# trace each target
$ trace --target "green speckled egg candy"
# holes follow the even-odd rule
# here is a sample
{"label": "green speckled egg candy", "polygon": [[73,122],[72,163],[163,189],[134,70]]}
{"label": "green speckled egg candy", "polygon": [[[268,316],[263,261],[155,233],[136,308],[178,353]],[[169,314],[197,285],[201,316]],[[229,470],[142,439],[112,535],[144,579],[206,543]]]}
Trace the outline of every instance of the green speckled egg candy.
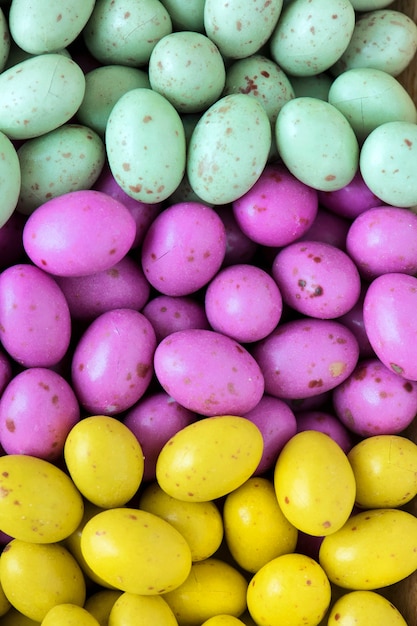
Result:
{"label": "green speckled egg candy", "polygon": [[266,163],[271,146],[271,128],[267,113],[259,101],[246,94],[231,94],[220,99],[205,112],[197,123],[190,140],[187,161],[187,173],[189,182],[194,192],[205,202],[216,204],[225,204],[238,198],[251,188],[261,174]]}
{"label": "green speckled egg candy", "polygon": [[42,54],[28,59],[14,66],[0,74],[0,130],[6,134],[10,139],[27,139],[39,136],[54,129],[68,121],[75,114],[83,99],[85,88],[85,79],[81,68],[71,59],[61,54]]}
{"label": "green speckled egg candy", "polygon": [[187,30],[197,32],[204,32],[204,10],[205,0],[161,0],[170,15],[172,22],[176,30]]}
{"label": "green speckled egg candy", "polygon": [[104,144],[98,135],[88,127],[72,124],[66,124],[40,137],[28,140],[18,149],[22,180],[17,209],[21,213],[30,214],[39,206],[54,197],[73,191],[91,188],[98,177],[104,164],[105,158],[105,149]]}
{"label": "green speckled egg candy", "polygon": [[0,185],[2,201],[0,207],[0,228],[5,224],[15,209],[19,194],[20,189],[21,177],[19,161],[16,151],[12,143],[4,133],[0,132]]}
{"label": "green speckled egg candy", "polygon": [[10,36],[8,24],[5,16],[3,11],[0,6],[0,71],[2,71],[6,64],[10,49]]}
{"label": "green speckled egg candy", "polygon": [[359,149],[358,144],[354,131],[342,113],[332,105],[322,100],[305,96],[293,99],[284,105],[278,115],[275,130],[278,151],[285,164],[293,175],[305,184],[322,191],[331,191],[340,189],[352,181],[358,167]]}
{"label": "green speckled egg candy", "polygon": [[151,204],[161,202],[170,196],[180,183],[184,175],[186,158],[186,147],[184,127],[177,111],[167,99],[150,89],[140,88],[130,91],[120,98],[112,110],[107,123],[105,141],[110,169],[117,182],[127,194],[137,200]]}
{"label": "green speckled egg candy", "polygon": [[64,0],[56,0],[52,3],[48,0],[36,0],[29,3],[25,0],[13,0],[10,7],[9,20],[10,31],[13,39],[23,50],[33,54],[41,54],[47,52],[54,52],[66,47],[76,39],[89,19],[95,4],[94,0],[72,0],[68,2]]}

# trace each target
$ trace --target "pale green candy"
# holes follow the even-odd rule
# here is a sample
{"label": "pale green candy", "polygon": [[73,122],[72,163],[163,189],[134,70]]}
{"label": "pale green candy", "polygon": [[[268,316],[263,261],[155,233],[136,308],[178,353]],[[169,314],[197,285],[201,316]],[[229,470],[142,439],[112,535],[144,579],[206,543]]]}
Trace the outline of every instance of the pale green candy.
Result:
{"label": "pale green candy", "polygon": [[186,30],[196,32],[204,32],[204,10],[205,0],[161,0],[170,15],[174,26],[176,30]]}
{"label": "pale green candy", "polygon": [[76,39],[89,19],[95,4],[94,0],[55,0],[51,4],[50,0],[33,0],[29,2],[25,0],[13,0],[10,8],[9,19],[10,32],[14,41],[24,50],[32,54],[40,54],[48,52],[54,52],[66,47]]}
{"label": "pale green candy", "polygon": [[0,185],[1,193],[0,216],[0,228],[4,225],[13,213],[17,203],[20,189],[21,177],[19,161],[16,151],[13,145],[6,135],[0,132]]}
{"label": "pale green candy", "polygon": [[369,134],[373,130],[383,123],[394,121],[417,122],[417,114],[416,107],[411,97],[401,84],[391,75],[383,71],[369,68],[358,68],[348,70],[335,79],[330,89],[328,99],[329,103],[336,107],[347,119],[355,132],[359,141],[363,141]]}
{"label": "pale green candy", "polygon": [[111,112],[107,123],[105,140],[109,165],[113,175],[118,183],[127,194],[137,200],[151,204],[161,202],[170,196],[180,183],[184,174],[186,158],[186,145],[184,128],[179,114],[166,98],[150,89],[139,88],[130,91],[120,98]]}
{"label": "pale green candy", "polygon": [[216,45],[207,37],[200,33],[180,31],[167,35],[156,44],[151,54],[149,62],[149,78],[152,89],[166,97],[180,113],[191,113],[204,111],[220,97],[225,83],[225,69],[223,59]]}
{"label": "pale green candy", "polygon": [[[4,69],[8,69],[16,65],[37,55],[34,55],[21,49],[12,39],[9,53],[6,64]],[[71,55],[68,50],[65,48],[54,53],[63,55],[71,59]]]}
{"label": "pale green candy", "polygon": [[67,122],[75,114],[83,99],[85,87],[85,79],[81,68],[72,60],[61,54],[43,54],[28,59],[12,67],[0,74],[0,130],[12,139],[27,139],[42,135]]}
{"label": "pale green candy", "polygon": [[355,13],[349,0],[293,0],[284,9],[270,40],[271,57],[288,74],[296,76],[309,76],[323,72],[330,68],[339,58],[347,48],[355,26]]}
{"label": "pale green candy", "polygon": [[391,4],[392,4],[393,0],[351,0],[351,3],[354,9],[359,12],[376,10],[384,8]]}
{"label": "pale green candy", "polygon": [[309,97],[299,97],[286,103],[278,115],[275,131],[277,145],[280,156],[287,167],[294,176],[304,183],[318,190],[325,191],[332,191],[343,188],[353,179],[358,167],[359,148],[355,134],[345,117],[332,105],[327,102]]}
{"label": "pale green candy", "polygon": [[18,149],[22,180],[17,209],[21,213],[30,214],[39,206],[52,198],[77,190],[90,189],[100,174],[105,160],[105,149],[104,144],[98,135],[89,128],[80,125],[66,124],[40,137],[28,140]]}
{"label": "pale green candy", "polygon": [[372,11],[359,17],[356,23],[351,40],[346,50],[331,70],[335,76],[346,70],[359,67],[367,67],[382,70],[394,76],[399,75],[411,62],[417,50],[417,25],[411,18],[399,11],[387,9]]}
{"label": "pale green candy", "polygon": [[97,0],[92,14],[83,32],[84,40],[89,51],[101,64],[117,64],[135,67],[141,67],[148,63],[153,47],[163,37],[172,32],[172,22],[168,12],[159,0],[117,0]]}
{"label": "pale green candy", "polygon": [[267,2],[263,0],[235,0],[229,3],[222,0],[206,0],[204,12],[204,25],[207,36],[215,42],[223,56],[233,59],[245,58],[259,51],[268,40],[272,33],[277,23],[282,10],[283,0],[271,0]]}
{"label": "pale green candy", "polygon": [[149,88],[150,84],[147,72],[140,69],[126,66],[116,65],[105,65],[92,70],[86,74],[85,78],[86,82],[86,87],[83,101],[77,112],[77,120],[94,130],[103,137],[104,135],[108,118],[113,107],[123,94],[133,89],[142,87]]}
{"label": "pale green candy", "polygon": [[10,44],[11,44],[8,24],[6,18],[2,9],[0,7],[0,73],[6,65],[7,60],[10,50]]}
{"label": "pale green candy", "polygon": [[258,100],[246,94],[232,94],[223,97],[214,104],[202,115],[193,132],[189,145],[187,163],[187,173],[189,182],[194,192],[205,202],[213,204],[225,204],[233,201],[248,191],[258,179],[266,164],[271,146],[271,126],[265,110]]}
{"label": "pale green candy", "polygon": [[291,83],[296,97],[302,97],[306,96],[316,98],[327,101],[329,92],[332,82],[332,78],[326,73],[322,73],[311,76],[299,77],[295,76],[291,76]]}
{"label": "pale green candy", "polygon": [[363,144],[360,156],[360,168],[364,181],[374,194],[389,205],[407,208],[417,205],[417,124],[398,121],[384,124],[375,129],[367,138]]}

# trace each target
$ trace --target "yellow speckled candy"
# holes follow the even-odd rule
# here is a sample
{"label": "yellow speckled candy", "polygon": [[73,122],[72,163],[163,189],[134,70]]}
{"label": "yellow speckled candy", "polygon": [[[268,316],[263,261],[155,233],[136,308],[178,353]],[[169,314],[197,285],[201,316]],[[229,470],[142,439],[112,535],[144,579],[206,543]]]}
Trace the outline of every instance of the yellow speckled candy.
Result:
{"label": "yellow speckled candy", "polygon": [[268,479],[260,477],[253,477],[240,487],[226,497],[223,510],[226,540],[230,551],[236,562],[247,571],[254,573],[271,560],[283,554],[294,551],[297,543],[298,531],[283,514],[278,504],[273,484]]}
{"label": "yellow speckled candy", "polygon": [[324,538],[320,548],[319,559],[330,580],[340,587],[357,590],[373,590],[393,584],[405,578],[417,569],[417,518],[403,510],[391,509],[377,509],[362,512],[351,517],[341,529]]}
{"label": "yellow speckled candy", "polygon": [[394,605],[382,596],[372,591],[354,591],[344,595],[336,601],[331,610],[328,619],[328,626],[351,626],[354,624],[370,626],[407,626],[406,622]]}
{"label": "yellow speckled candy", "polygon": [[314,536],[323,536],[333,533],[347,521],[354,505],[356,488],[354,475],[346,455],[337,443],[327,435],[321,432],[312,430],[300,432],[290,439],[281,452],[276,463],[274,475],[274,484],[278,502],[285,516],[297,529]]}
{"label": "yellow speckled candy", "polygon": [[123,593],[115,602],[109,616],[108,626],[148,626],[152,625],[159,626],[177,626],[178,622],[169,606],[162,596],[146,596],[128,593]]}
{"label": "yellow speckled candy", "polygon": [[81,536],[81,550],[86,561],[95,574],[114,587],[123,591],[144,595],[157,595],[176,588],[184,582],[190,572],[191,564],[191,555],[190,548],[181,534],[166,521],[148,512],[126,507],[106,510],[99,513],[90,519],[83,528]]}
{"label": "yellow speckled candy", "polygon": [[263,438],[258,428],[250,421],[242,417],[226,415],[205,418],[191,424],[177,433],[165,444],[158,457],[156,468],[156,478],[161,488],[174,498],[198,502],[214,500],[231,492],[245,482],[253,473],[257,467],[261,458],[263,449]]}
{"label": "yellow speckled candy", "polygon": [[104,589],[100,589],[89,596],[84,604],[84,608],[94,617],[95,617],[101,626],[108,626],[108,621],[111,610],[115,602],[122,594],[121,590]]}
{"label": "yellow speckled candy", "polygon": [[70,535],[77,527],[82,518],[84,507],[82,497],[67,474],[51,463],[45,460],[30,456],[22,455],[4,455],[0,460],[0,530],[18,539],[36,543],[51,543],[61,541]]}
{"label": "yellow speckled candy", "polygon": [[42,626],[100,626],[99,622],[86,610],[82,607],[69,603],[57,605],[49,610],[42,622]]}

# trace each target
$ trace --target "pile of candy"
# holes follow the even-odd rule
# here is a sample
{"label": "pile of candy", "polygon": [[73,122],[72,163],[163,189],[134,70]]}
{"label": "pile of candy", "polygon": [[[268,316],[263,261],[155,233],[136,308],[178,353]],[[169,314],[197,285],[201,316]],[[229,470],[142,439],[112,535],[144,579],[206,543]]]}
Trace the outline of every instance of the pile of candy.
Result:
{"label": "pile of candy", "polygon": [[417,49],[417,23],[387,0],[193,0],[60,0],[0,1],[0,525],[0,624],[6,626],[150,626],[382,626],[417,626],[416,608],[396,605],[394,590],[417,572],[417,446],[409,435],[417,412],[417,109],[398,76],[410,66]]}

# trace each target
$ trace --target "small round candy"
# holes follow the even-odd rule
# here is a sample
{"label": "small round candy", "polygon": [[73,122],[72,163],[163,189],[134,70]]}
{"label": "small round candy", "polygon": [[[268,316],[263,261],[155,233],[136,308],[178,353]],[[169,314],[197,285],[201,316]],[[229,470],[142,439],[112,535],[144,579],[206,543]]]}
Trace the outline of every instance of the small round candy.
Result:
{"label": "small round candy", "polygon": [[154,329],[158,343],[171,333],[192,328],[205,329],[211,329],[205,311],[204,304],[190,297],[184,296],[179,296],[157,295],[146,304],[142,310],[143,315],[150,321]]}
{"label": "small round candy", "polygon": [[325,433],[333,439],[342,448],[346,455],[352,447],[353,443],[353,438],[349,429],[344,426],[336,416],[326,412],[318,410],[304,410],[296,413],[296,418],[297,432],[301,432],[309,430],[314,430]]}
{"label": "small round candy", "polygon": [[69,626],[76,623],[79,626],[100,626],[98,620],[94,617],[84,608],[71,603],[63,603],[56,605],[49,610],[42,621],[43,626]]}
{"label": "small round candy", "polygon": [[0,146],[1,154],[5,156],[0,160],[0,183],[3,190],[3,200],[0,215],[0,228],[6,224],[13,214],[19,197],[21,182],[21,169],[18,155],[14,146],[6,135],[0,131]]}
{"label": "small round candy", "polygon": [[328,617],[328,626],[349,626],[354,623],[358,624],[362,623],[368,626],[378,626],[381,624],[390,624],[390,626],[408,626],[401,614],[392,603],[379,593],[372,591],[353,591],[344,595],[336,600],[332,607]]}
{"label": "small round candy", "polygon": [[222,270],[215,276],[206,289],[205,298],[205,309],[209,323],[213,329],[243,343],[250,343],[264,338],[272,332],[279,322],[282,311],[282,300],[280,292],[274,280],[263,270],[254,266],[243,264],[236,264]]}
{"label": "small round candy", "polygon": [[153,624],[160,626],[178,626],[178,623],[172,611],[163,596],[147,596],[125,592],[114,603],[109,615],[109,625],[126,624],[133,624],[136,626],[146,626]]}
{"label": "small round candy", "polygon": [[336,214],[349,219],[353,219],[368,209],[375,207],[380,206],[382,202],[369,188],[365,183],[359,169],[352,180],[346,185],[340,189],[332,191],[318,191],[318,200],[321,205]]}
{"label": "small round candy", "polygon": [[298,242],[303,241],[320,241],[334,246],[342,251],[346,251],[346,238],[350,225],[350,221],[327,210],[319,206],[316,217],[307,232],[297,239]]}

